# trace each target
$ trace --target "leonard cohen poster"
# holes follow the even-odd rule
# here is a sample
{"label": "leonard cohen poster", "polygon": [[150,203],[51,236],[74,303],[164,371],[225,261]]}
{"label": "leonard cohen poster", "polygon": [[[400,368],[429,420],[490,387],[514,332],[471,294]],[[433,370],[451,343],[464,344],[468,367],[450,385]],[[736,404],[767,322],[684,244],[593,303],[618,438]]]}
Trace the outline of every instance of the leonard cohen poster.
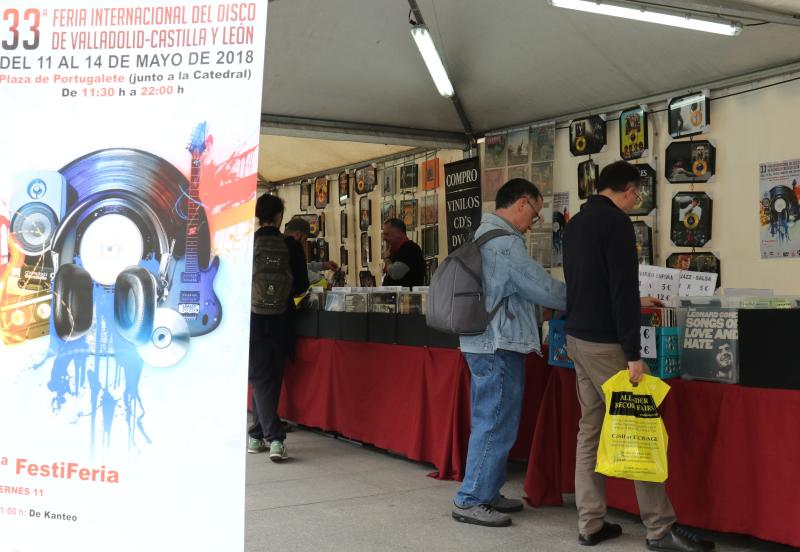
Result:
{"label": "leonard cohen poster", "polygon": [[244,442],[253,202],[255,197],[267,2],[184,1],[176,2],[55,0],[41,3],[5,1],[0,14],[0,149],[0,243],[0,532],[3,551],[87,550],[242,550],[244,521]]}

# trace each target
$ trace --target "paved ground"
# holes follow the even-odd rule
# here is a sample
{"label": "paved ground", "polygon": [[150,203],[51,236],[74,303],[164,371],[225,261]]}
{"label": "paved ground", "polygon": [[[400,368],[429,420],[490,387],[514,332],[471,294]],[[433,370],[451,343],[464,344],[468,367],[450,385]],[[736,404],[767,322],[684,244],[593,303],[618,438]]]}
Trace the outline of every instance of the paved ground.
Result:
{"label": "paved ground", "polygon": [[[272,464],[264,454],[247,456],[246,547],[247,552],[275,551],[346,551],[350,552],[413,551],[471,552],[496,550],[504,552],[587,550],[577,545],[575,503],[567,503],[564,507],[528,508],[514,516],[514,524],[508,528],[485,528],[456,523],[450,516],[451,501],[458,484],[425,477],[432,467],[310,431],[295,429],[286,440],[291,459],[283,464]],[[624,537],[596,549],[619,552],[644,550],[644,530],[636,517],[614,512],[609,519],[623,525]],[[718,542],[718,550],[783,552],[793,549],[739,536],[708,534]],[[504,490],[506,497],[522,497],[523,465],[512,465],[510,479]]]}

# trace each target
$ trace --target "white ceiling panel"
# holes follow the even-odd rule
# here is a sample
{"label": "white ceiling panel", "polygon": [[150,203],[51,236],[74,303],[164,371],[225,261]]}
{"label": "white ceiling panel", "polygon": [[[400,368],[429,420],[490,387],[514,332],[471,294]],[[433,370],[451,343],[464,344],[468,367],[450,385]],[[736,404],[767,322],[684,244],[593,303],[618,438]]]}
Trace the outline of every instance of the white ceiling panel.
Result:
{"label": "white ceiling panel", "polygon": [[[543,0],[419,0],[419,4],[470,120],[477,131],[545,119],[732,77],[800,60],[800,28],[773,24],[746,28],[739,37],[732,38],[552,8]],[[439,97],[410,36],[406,0],[275,0],[269,3],[268,42],[262,111],[267,114],[446,131],[462,131],[460,122],[449,101]],[[744,0],[726,3],[800,14],[800,0]]]}

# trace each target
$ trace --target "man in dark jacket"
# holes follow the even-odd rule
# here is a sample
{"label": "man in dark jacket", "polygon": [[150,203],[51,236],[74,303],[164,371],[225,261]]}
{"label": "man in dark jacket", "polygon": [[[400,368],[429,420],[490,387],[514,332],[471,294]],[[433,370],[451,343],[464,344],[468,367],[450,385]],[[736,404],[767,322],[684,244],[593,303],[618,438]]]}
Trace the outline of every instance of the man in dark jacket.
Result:
{"label": "man in dark jacket", "polygon": [[394,217],[384,221],[382,235],[384,240],[389,246],[384,255],[385,267],[384,286],[401,286],[406,287],[423,286],[425,277],[425,261],[421,248],[407,237],[405,223],[401,220]]}
{"label": "man in dark jacket", "polygon": [[[287,360],[293,356],[294,346],[295,307],[293,297],[306,291],[309,286],[304,253],[299,243],[288,236],[284,240],[289,252],[289,260],[292,277],[291,293],[288,298],[287,309],[283,314],[266,315],[251,313],[250,328],[250,346],[249,381],[253,390],[253,424],[249,429],[248,452],[254,453],[263,452],[269,442],[270,459],[277,462],[287,459],[288,455],[284,443],[286,434],[277,413],[284,370]],[[260,226],[255,236],[281,236],[280,229],[284,212],[284,202],[277,196],[265,194],[257,199],[256,213]]]}
{"label": "man in dark jacket", "polygon": [[[626,212],[631,211],[639,199],[639,171],[631,164],[619,161],[604,168],[598,181],[598,195],[591,196],[585,206],[566,226],[564,241],[564,269],[567,287],[567,348],[575,364],[578,398],[581,408],[576,458],[575,495],[579,518],[579,543],[589,546],[620,536],[621,526],[604,522],[606,510],[604,476],[595,472],[598,445],[605,411],[603,383],[622,369],[628,368],[632,382],[638,383],[646,369],[640,355],[640,306],[655,306],[657,300],[639,297],[637,248],[633,225]],[[662,484],[637,481],[635,487],[642,519],[647,529],[647,548],[651,550],[672,550],[688,552],[700,552],[714,549],[713,544],[676,525],[676,516]]]}

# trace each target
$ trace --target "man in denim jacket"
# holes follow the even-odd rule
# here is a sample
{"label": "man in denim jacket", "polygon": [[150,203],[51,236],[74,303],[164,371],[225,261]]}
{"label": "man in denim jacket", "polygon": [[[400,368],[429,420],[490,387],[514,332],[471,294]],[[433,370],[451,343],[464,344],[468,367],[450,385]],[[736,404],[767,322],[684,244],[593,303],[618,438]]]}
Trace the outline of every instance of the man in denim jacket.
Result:
{"label": "man in denim jacket", "polygon": [[492,239],[481,248],[486,306],[488,312],[498,309],[485,332],[477,336],[461,336],[460,346],[471,372],[471,429],[465,478],[454,499],[453,516],[457,521],[495,527],[511,525],[511,518],[505,514],[522,510],[521,500],[504,498],[499,492],[506,479],[507,458],[518,432],[524,383],[524,365],[526,355],[533,351],[540,355],[540,342],[535,311],[537,305],[559,310],[566,309],[566,289],[563,283],[553,279],[528,253],[523,236],[539,219],[544,199],[532,183],[523,179],[512,179],[499,190],[496,197],[496,210],[494,214],[484,214],[474,237],[496,229],[508,231],[509,235]]}

